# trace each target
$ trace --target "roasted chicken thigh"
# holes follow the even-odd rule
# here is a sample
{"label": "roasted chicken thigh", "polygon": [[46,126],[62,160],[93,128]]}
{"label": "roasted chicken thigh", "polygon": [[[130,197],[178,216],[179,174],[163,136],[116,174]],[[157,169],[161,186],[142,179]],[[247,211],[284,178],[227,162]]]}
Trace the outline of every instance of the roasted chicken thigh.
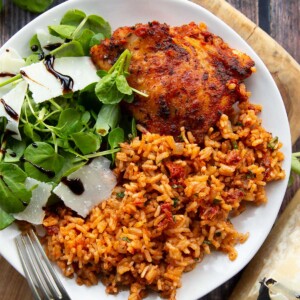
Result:
{"label": "roasted chicken thigh", "polygon": [[216,123],[222,113],[227,113],[236,101],[242,101],[248,96],[242,81],[253,73],[254,62],[249,56],[229,47],[221,38],[207,31],[205,24],[198,25],[193,23],[177,27],[172,27],[155,21],[147,24],[140,24],[130,27],[121,27],[115,31],[110,39],[106,39],[99,45],[94,46],[91,50],[91,56],[95,64],[101,69],[108,70],[114,63],[125,49],[129,49],[132,55],[130,66],[130,75],[127,80],[131,86],[146,93],[149,97],[136,95],[133,103],[124,103],[124,107],[135,117],[138,122],[151,132],[166,135],[179,136],[181,126],[192,132],[198,142],[202,142],[204,136],[208,129]]}

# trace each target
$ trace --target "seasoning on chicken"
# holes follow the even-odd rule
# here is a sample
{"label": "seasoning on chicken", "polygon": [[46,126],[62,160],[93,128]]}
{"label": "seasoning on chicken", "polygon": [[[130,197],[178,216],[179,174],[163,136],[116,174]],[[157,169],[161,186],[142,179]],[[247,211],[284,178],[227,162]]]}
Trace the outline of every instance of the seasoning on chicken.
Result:
{"label": "seasoning on chicken", "polygon": [[198,142],[202,142],[205,134],[211,126],[215,125],[222,113],[228,113],[235,102],[245,100],[248,94],[242,81],[251,75],[254,69],[254,62],[249,56],[229,47],[221,38],[207,31],[205,24],[198,25],[192,23],[178,27],[172,27],[155,21],[147,24],[140,24],[130,27],[120,27],[115,31],[110,39],[106,39],[99,45],[94,46],[91,50],[91,55],[94,62],[100,69],[108,70],[112,66],[119,56],[125,49],[129,49],[132,55],[130,67],[130,75],[127,80],[132,87],[148,94],[148,98],[136,95],[133,104],[124,103],[125,108],[132,113],[138,122],[147,128],[150,132],[176,136],[180,135],[180,127],[184,126],[187,131],[191,131]]}

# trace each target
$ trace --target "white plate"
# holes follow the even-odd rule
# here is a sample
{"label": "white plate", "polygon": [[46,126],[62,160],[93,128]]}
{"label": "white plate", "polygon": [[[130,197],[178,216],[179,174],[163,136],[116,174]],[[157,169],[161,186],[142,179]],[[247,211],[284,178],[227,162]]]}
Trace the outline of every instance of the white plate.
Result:
{"label": "white plate", "polygon": [[[199,6],[184,0],[116,0],[112,1],[102,0],[72,0],[64,3],[43,14],[22,29],[1,48],[14,47],[24,56],[28,55],[28,41],[36,30],[58,22],[68,9],[75,8],[83,10],[88,14],[99,14],[109,21],[113,29],[117,27],[156,20],[173,25],[179,25],[193,21],[206,23],[210,31],[220,36],[233,47],[249,54],[256,63],[257,73],[252,75],[246,82],[247,87],[252,93],[251,101],[263,104],[263,111],[261,115],[264,127],[283,142],[283,151],[285,155],[285,160],[283,166],[287,175],[285,180],[269,184],[267,188],[267,194],[269,201],[267,205],[248,210],[232,221],[239,232],[250,232],[250,237],[245,244],[237,246],[238,258],[233,262],[229,261],[227,255],[220,253],[215,253],[209,256],[192,271],[183,275],[182,286],[177,293],[177,299],[196,299],[206,294],[226,281],[242,269],[251,259],[260,247],[271,229],[276,217],[286,190],[291,160],[291,141],[288,121],[283,102],[276,86],[266,67],[252,49],[231,29],[216,17],[209,12]],[[116,296],[106,295],[103,284],[89,288],[81,286],[77,286],[74,280],[62,279],[72,299],[127,299],[128,292],[121,292]],[[14,236],[18,233],[16,227],[12,226],[0,233],[0,253],[22,274],[21,266],[13,240]],[[158,295],[150,295],[150,299],[159,299]]]}

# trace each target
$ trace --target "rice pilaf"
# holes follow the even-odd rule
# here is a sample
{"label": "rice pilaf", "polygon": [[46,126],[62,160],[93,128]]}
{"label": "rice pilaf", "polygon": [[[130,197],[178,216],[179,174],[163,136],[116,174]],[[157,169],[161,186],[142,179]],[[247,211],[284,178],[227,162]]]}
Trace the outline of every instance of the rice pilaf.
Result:
{"label": "rice pilaf", "polygon": [[129,142],[121,144],[121,149],[116,156],[116,167],[114,171],[120,181],[110,198],[93,209],[86,219],[76,216],[71,210],[60,206],[56,211],[48,210],[43,224],[46,229],[45,243],[48,256],[59,265],[65,275],[71,277],[75,275],[79,284],[93,285],[98,283],[99,278],[105,285],[108,293],[116,293],[125,286],[130,286],[130,299],[140,299],[145,296],[148,288],[160,292],[162,296],[171,299],[176,299],[176,289],[181,286],[182,273],[192,270],[212,249],[227,253],[231,261],[237,257],[235,245],[247,241],[248,233],[238,233],[229,219],[245,211],[247,203],[259,205],[267,202],[265,187],[267,182],[284,178],[285,174],[281,167],[284,156],[280,151],[281,143],[263,128],[257,115],[261,110],[261,106],[245,101],[239,104],[239,112],[228,115],[222,114],[215,127],[209,129],[202,146],[196,144],[193,135],[182,128],[180,142],[176,142],[172,136],[161,136],[157,134],[145,133]]}

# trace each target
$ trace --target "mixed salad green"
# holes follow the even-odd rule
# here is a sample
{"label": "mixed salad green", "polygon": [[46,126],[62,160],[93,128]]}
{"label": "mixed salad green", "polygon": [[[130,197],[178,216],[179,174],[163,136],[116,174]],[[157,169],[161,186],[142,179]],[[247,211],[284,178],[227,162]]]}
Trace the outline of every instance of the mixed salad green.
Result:
{"label": "mixed salad green", "polygon": [[[25,10],[35,13],[41,13],[48,9],[53,2],[53,0],[25,0],[27,1],[19,0],[13,0],[13,3],[19,7]],[[2,10],[3,4],[3,0],[0,0],[0,11]]]}
{"label": "mixed salad green", "polygon": [[[128,71],[131,55],[129,51],[125,50],[111,69],[107,72],[101,70],[97,72],[99,80],[78,91],[66,93],[59,96],[40,103],[35,102],[31,90],[27,89],[18,120],[21,139],[17,141],[7,128],[8,118],[3,115],[0,120],[0,229],[5,228],[14,221],[13,214],[23,211],[30,201],[35,185],[28,190],[25,185],[25,180],[29,177],[42,182],[50,182],[54,188],[62,179],[80,168],[93,158],[105,155],[114,161],[114,153],[119,150],[119,143],[136,135],[135,120],[128,116],[121,116],[120,101],[132,102],[134,92],[147,96],[129,86],[125,77],[129,75]],[[61,43],[56,44],[47,55],[55,58],[88,56],[91,47],[110,35],[111,29],[109,23],[99,16],[93,15],[87,15],[82,11],[74,9],[67,12],[63,17],[59,25],[52,25],[48,27],[49,34],[54,37],[62,39]],[[36,33],[29,42],[31,53],[25,60],[27,66],[45,60],[45,51]],[[20,73],[0,83],[0,87],[15,86],[24,79]]]}

